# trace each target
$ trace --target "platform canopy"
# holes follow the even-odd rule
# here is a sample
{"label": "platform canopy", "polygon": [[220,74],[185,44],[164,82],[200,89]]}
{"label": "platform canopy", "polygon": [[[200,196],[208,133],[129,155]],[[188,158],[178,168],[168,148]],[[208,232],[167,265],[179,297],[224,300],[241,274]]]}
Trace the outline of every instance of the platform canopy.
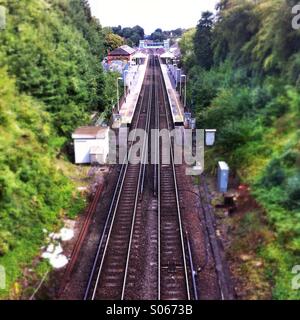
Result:
{"label": "platform canopy", "polygon": [[147,55],[141,52],[136,52],[133,56],[132,58],[135,59],[146,59]]}
{"label": "platform canopy", "polygon": [[173,53],[169,52],[166,52],[164,53],[160,56],[162,59],[174,59],[175,57]]}

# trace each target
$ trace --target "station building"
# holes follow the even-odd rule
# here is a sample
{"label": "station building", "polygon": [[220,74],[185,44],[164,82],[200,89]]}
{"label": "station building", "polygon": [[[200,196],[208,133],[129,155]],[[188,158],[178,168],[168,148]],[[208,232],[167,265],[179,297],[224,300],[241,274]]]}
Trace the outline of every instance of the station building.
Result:
{"label": "station building", "polygon": [[107,56],[108,64],[109,64],[114,61],[124,61],[127,63],[133,60],[132,59],[132,58],[135,52],[135,50],[127,45],[124,45],[108,53],[108,58]]}

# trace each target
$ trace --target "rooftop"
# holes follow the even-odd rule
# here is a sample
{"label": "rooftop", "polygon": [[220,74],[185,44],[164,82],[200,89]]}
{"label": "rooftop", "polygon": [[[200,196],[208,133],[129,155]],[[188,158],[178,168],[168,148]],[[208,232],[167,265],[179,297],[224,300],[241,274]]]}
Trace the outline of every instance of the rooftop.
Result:
{"label": "rooftop", "polygon": [[175,58],[174,54],[170,52],[166,52],[164,53],[159,57],[164,58],[168,58],[172,59]]}
{"label": "rooftop", "polygon": [[135,50],[127,45],[124,45],[110,52],[109,55],[130,55],[134,53],[135,51]]}
{"label": "rooftop", "polygon": [[72,138],[74,139],[78,138],[77,139],[87,138],[86,139],[100,138],[100,139],[105,137],[106,133],[109,129],[109,127],[90,126],[83,126],[85,127],[80,127],[77,129],[75,131],[72,135]]}

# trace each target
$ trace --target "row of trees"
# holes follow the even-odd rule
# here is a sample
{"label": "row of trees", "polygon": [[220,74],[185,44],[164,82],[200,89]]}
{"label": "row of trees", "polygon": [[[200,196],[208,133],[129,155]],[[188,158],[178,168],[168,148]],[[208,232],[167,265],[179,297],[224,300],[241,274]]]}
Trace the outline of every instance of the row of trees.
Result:
{"label": "row of trees", "polygon": [[249,183],[257,199],[267,212],[267,219],[275,235],[276,241],[261,244],[260,248],[274,283],[273,298],[299,298],[299,293],[290,289],[291,273],[291,266],[296,263],[300,247],[300,224],[297,217],[300,211],[300,176],[299,161],[300,157],[299,138],[300,100],[300,31],[292,29],[292,7],[299,1],[289,0],[265,0],[261,1],[243,0],[223,0],[218,4],[216,16],[209,12],[204,12],[197,26],[184,34],[181,43],[184,67],[188,73],[189,79],[188,100],[196,115],[200,127],[219,129],[215,148],[207,153],[208,160],[206,163],[212,171],[218,159],[227,161],[232,169],[232,173],[236,172],[243,181]]}
{"label": "row of trees", "polygon": [[144,39],[144,29],[138,25],[131,28],[129,27],[122,28],[119,24],[119,26],[111,28],[112,32],[113,33],[125,39],[128,45],[131,46],[137,46],[139,45],[139,41]]}
{"label": "row of trees", "polygon": [[138,46],[140,40],[148,39],[157,42],[161,42],[168,39],[175,39],[182,36],[184,30],[180,28],[174,30],[168,31],[164,31],[158,27],[150,36],[146,36],[142,27],[138,26],[131,28],[127,27],[123,28],[119,25],[119,26],[106,29],[106,32],[108,36],[106,43],[106,47],[110,49],[115,48],[122,44],[126,43],[131,46]]}
{"label": "row of trees", "polygon": [[299,80],[294,78],[297,72],[291,70],[298,67],[298,56],[300,48],[300,33],[292,28],[292,7],[297,4],[297,0],[285,1],[280,0],[270,1],[235,1],[223,0],[217,6],[218,12],[216,16],[209,12],[204,12],[197,26],[194,40],[196,61],[203,68],[208,69],[213,65],[219,65],[227,59],[231,60],[236,67],[241,66],[245,67],[254,75],[278,74],[285,72],[290,76],[290,80]]}
{"label": "row of trees", "polygon": [[171,39],[171,41],[182,36],[183,32],[183,29],[179,28],[169,31],[163,31],[162,29],[158,28],[148,37],[147,38],[156,42],[161,42],[164,40]]}

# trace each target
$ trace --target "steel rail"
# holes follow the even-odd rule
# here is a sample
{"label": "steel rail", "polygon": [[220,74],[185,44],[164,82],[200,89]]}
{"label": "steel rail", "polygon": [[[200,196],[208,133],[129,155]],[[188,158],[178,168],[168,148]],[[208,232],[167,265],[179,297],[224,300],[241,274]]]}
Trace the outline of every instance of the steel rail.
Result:
{"label": "steel rail", "polygon": [[188,252],[189,258],[190,267],[192,279],[193,288],[194,298],[196,300],[198,300],[197,281],[196,282],[197,277],[197,273],[195,269],[194,264],[192,252],[191,245],[188,233],[186,231],[186,239]]}
{"label": "steel rail", "polygon": [[[173,152],[174,152],[171,138],[170,127],[170,122],[167,110],[167,104],[165,94],[165,89],[163,85],[162,75],[160,70],[159,74],[160,84],[161,82],[161,87],[163,90],[163,98],[164,104],[163,102],[166,117],[169,134],[171,153],[171,160],[173,175],[175,189],[176,199],[177,213],[179,225],[181,244],[181,248],[182,252],[184,269],[185,277],[186,289],[187,299],[190,300],[190,292],[188,274],[186,256],[184,241],[182,222],[180,205],[179,202],[179,197],[175,166],[174,161],[174,156]],[[158,64],[159,63],[160,63],[157,57]]]}
{"label": "steel rail", "polygon": [[[120,191],[118,195],[117,200],[114,211],[111,223],[107,237],[106,243],[105,246],[101,260],[99,270],[98,270],[95,284],[92,296],[92,300],[96,299],[95,298],[97,289],[101,274],[104,261],[106,256],[108,245],[110,241],[110,238],[114,224],[114,222],[118,208],[121,195],[124,184],[125,178],[126,180],[126,175],[129,165],[128,161],[126,165],[126,170],[124,175],[122,181],[120,188]],[[128,157],[129,159],[131,154],[132,149],[130,149]],[[136,210],[136,206],[134,212],[135,215]],[[136,131],[134,136],[135,138],[136,136]],[[137,187],[137,194],[138,192],[138,185]]]}
{"label": "steel rail", "polygon": [[[157,194],[158,207],[157,208],[158,212],[157,213],[157,227],[159,231],[161,227],[161,209],[160,205],[161,199],[161,192],[160,185],[161,181],[160,170],[159,165],[160,167],[160,136],[158,131],[160,126],[159,122],[160,116],[160,106],[158,102],[159,101],[158,96],[158,91],[156,87],[155,87],[155,129],[157,129],[156,133],[155,142],[155,162],[154,166],[155,170],[154,175],[154,194]],[[160,232],[158,232],[157,239],[157,248],[158,266],[157,270],[158,270],[157,278],[158,284],[158,290],[157,294],[158,300],[161,300],[161,278],[160,274],[161,262],[161,237]]]}
{"label": "steel rail", "polygon": [[[92,295],[91,300],[94,300],[102,268],[105,254],[106,252],[114,220],[121,194],[129,164],[128,161],[129,155],[125,155],[114,193],[111,203],[109,211],[102,234],[100,241],[97,247],[97,251],[95,256],[93,265],[92,270],[90,274],[87,286],[85,291],[84,300],[87,300],[90,292],[91,291],[91,287],[96,270],[101,250],[105,238],[106,236],[105,252],[103,252],[99,271],[98,272]],[[138,114],[137,121],[134,129],[137,129],[142,109],[145,94],[143,94],[142,99],[140,103],[140,108]],[[113,208],[115,208],[110,226],[108,236],[105,232],[109,224],[110,219],[113,211]],[[133,142],[136,136],[136,132],[135,131]],[[146,90],[144,85],[143,92],[147,91]]]}
{"label": "steel rail", "polygon": [[[127,278],[130,258],[132,243],[133,235],[134,231],[136,214],[139,196],[139,194],[137,191],[135,198],[134,210],[133,215],[132,221],[129,241],[124,276],[122,289],[121,300],[124,300],[126,287]],[[146,161],[145,157],[147,154],[148,148],[146,148],[146,144],[148,140],[146,135],[145,133],[144,137],[140,168],[139,173],[137,188],[138,191],[140,187],[141,184],[142,186],[144,181],[145,175]],[[145,128],[146,133],[149,132],[151,119],[152,101],[153,86],[151,84],[149,92],[148,108],[147,111],[147,116]],[[142,193],[143,192],[143,188],[141,188],[140,192]]]}
{"label": "steel rail", "polygon": [[70,279],[73,269],[78,258],[79,253],[82,247],[82,245],[84,241],[93,216],[95,212],[102,192],[104,187],[101,183],[97,188],[97,190],[93,199],[86,211],[86,216],[84,222],[80,231],[74,247],[72,251],[68,265],[64,273],[63,279],[58,293],[58,297],[60,297],[63,293]]}
{"label": "steel rail", "polygon": [[[148,161],[146,160],[146,156],[148,151],[148,146],[146,150],[147,152],[145,152],[146,140],[145,142],[146,136],[145,134],[143,146],[142,163],[142,178],[140,188],[140,195],[142,196],[144,189],[144,184],[146,168],[146,165]],[[153,95],[152,97],[153,91],[153,84],[151,84],[149,92],[148,108],[147,113],[147,117],[146,128],[147,126],[146,132],[148,132],[150,127],[151,117],[151,112],[150,113],[149,110],[151,111],[152,108],[152,101]],[[152,75],[152,80],[154,80],[154,71]]]}

